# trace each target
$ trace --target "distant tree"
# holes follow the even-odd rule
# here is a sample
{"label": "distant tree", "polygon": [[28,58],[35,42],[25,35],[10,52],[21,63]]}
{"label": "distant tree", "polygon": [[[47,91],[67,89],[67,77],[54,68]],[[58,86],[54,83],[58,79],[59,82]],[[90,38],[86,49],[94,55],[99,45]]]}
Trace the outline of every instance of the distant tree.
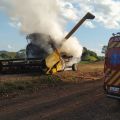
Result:
{"label": "distant tree", "polygon": [[6,54],[8,53],[1,53],[0,56],[1,59],[9,59],[12,58],[8,55]]}
{"label": "distant tree", "polygon": [[105,54],[107,49],[107,46],[105,44],[102,48],[102,49],[101,53]]}
{"label": "distant tree", "polygon": [[83,51],[81,59],[83,61],[97,61],[98,59],[98,57],[96,53],[92,51],[87,49],[88,48],[83,47]]}
{"label": "distant tree", "polygon": [[83,52],[81,57],[81,61],[82,59],[84,61],[86,56],[88,55],[87,48],[83,47]]}
{"label": "distant tree", "polygon": [[98,56],[98,61],[103,61],[105,57],[103,56]]}
{"label": "distant tree", "polygon": [[26,52],[26,50],[24,49],[20,49],[22,50],[19,50],[16,54],[15,58],[25,58]]}

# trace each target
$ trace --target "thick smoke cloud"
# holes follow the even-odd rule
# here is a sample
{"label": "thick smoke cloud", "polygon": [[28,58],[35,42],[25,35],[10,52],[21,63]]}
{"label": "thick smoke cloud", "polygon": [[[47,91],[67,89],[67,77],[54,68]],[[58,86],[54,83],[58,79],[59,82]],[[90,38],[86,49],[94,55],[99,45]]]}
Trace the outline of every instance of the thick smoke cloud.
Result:
{"label": "thick smoke cloud", "polygon": [[7,11],[10,16],[10,18],[12,22],[20,27],[21,32],[28,34],[28,33],[39,32],[49,34],[55,37],[56,36],[61,37],[63,35],[62,31],[62,27],[63,23],[61,18],[58,16],[60,16],[59,11],[59,7],[57,1],[53,0],[42,0],[44,1],[38,0],[9,0],[11,1],[6,0],[2,0],[2,4]]}
{"label": "thick smoke cloud", "polygon": [[[61,43],[61,42],[63,39],[66,32],[65,30],[64,32],[64,27],[67,21],[64,16],[62,10],[63,7],[64,7],[64,3],[62,8],[61,6],[62,2],[59,0],[9,0],[0,0],[0,5],[4,10],[10,16],[11,22],[10,24],[15,27],[16,26],[21,30],[19,31],[23,33],[26,35],[32,33],[42,33],[50,35],[55,41],[57,43]],[[67,52],[69,54],[74,56],[75,57],[80,57],[82,53],[82,47],[79,43],[77,39],[78,38],[70,38],[69,40],[64,43],[62,49],[61,47],[61,51]],[[70,13],[72,18],[73,17],[74,17],[75,21],[77,16],[72,16],[72,13]],[[68,8],[68,12],[69,14],[69,10]],[[41,45],[41,42],[37,42],[40,43]],[[47,45],[46,48],[47,50]]]}

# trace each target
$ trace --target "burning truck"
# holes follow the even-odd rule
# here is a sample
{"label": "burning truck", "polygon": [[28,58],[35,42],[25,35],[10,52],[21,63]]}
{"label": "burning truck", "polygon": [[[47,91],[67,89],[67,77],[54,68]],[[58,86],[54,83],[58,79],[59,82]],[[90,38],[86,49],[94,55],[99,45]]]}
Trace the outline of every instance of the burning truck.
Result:
{"label": "burning truck", "polygon": [[[31,33],[33,34],[29,34],[26,38],[27,39],[29,43],[26,48],[26,58],[29,59],[33,58],[34,59],[39,59],[44,61],[48,56],[54,52],[54,50],[55,50],[60,46],[62,45],[58,45],[53,41],[55,40],[51,38],[51,36],[45,34],[39,33]],[[77,69],[77,64],[80,60],[80,57],[75,57],[66,53],[67,52],[60,52],[59,50],[59,54],[58,54],[61,60],[63,61],[62,66],[62,70],[72,70],[76,71]],[[39,42],[41,43],[38,43]]]}
{"label": "burning truck", "polygon": [[[13,71],[15,71],[19,73],[22,72],[34,72],[38,71],[43,72],[47,74],[51,74],[55,73],[59,71],[68,70],[77,70],[77,64],[80,60],[80,58],[75,58],[74,56],[70,55],[67,54],[66,51],[62,52],[61,49],[61,48],[66,40],[67,41],[71,36],[82,24],[85,20],[90,19],[94,19],[95,16],[88,12],[75,26],[65,37],[60,44],[56,44],[51,36],[45,34],[39,33],[35,33],[29,34],[26,38],[29,42],[29,43],[26,48],[26,58],[24,59],[5,60],[1,60],[0,63],[0,71],[1,73],[8,72],[9,74],[9,71],[13,73]],[[40,43],[38,46],[38,41],[40,41]]]}

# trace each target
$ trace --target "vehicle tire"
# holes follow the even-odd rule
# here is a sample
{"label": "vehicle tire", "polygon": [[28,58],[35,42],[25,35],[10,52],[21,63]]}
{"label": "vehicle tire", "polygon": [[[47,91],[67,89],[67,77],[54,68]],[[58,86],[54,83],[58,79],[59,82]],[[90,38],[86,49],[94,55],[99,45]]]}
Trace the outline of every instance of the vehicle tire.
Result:
{"label": "vehicle tire", "polygon": [[78,64],[73,64],[72,66],[72,70],[75,71],[79,70],[78,69]]}

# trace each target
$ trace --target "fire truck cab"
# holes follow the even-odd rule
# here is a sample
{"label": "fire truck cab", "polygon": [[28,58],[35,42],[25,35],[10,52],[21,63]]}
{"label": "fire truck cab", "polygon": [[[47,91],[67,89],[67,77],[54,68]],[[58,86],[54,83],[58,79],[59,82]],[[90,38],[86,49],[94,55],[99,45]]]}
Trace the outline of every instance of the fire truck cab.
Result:
{"label": "fire truck cab", "polygon": [[116,33],[118,34],[113,34],[113,35],[110,39],[108,45],[105,56],[104,71],[104,88],[107,95],[109,97],[120,99],[120,33]]}

